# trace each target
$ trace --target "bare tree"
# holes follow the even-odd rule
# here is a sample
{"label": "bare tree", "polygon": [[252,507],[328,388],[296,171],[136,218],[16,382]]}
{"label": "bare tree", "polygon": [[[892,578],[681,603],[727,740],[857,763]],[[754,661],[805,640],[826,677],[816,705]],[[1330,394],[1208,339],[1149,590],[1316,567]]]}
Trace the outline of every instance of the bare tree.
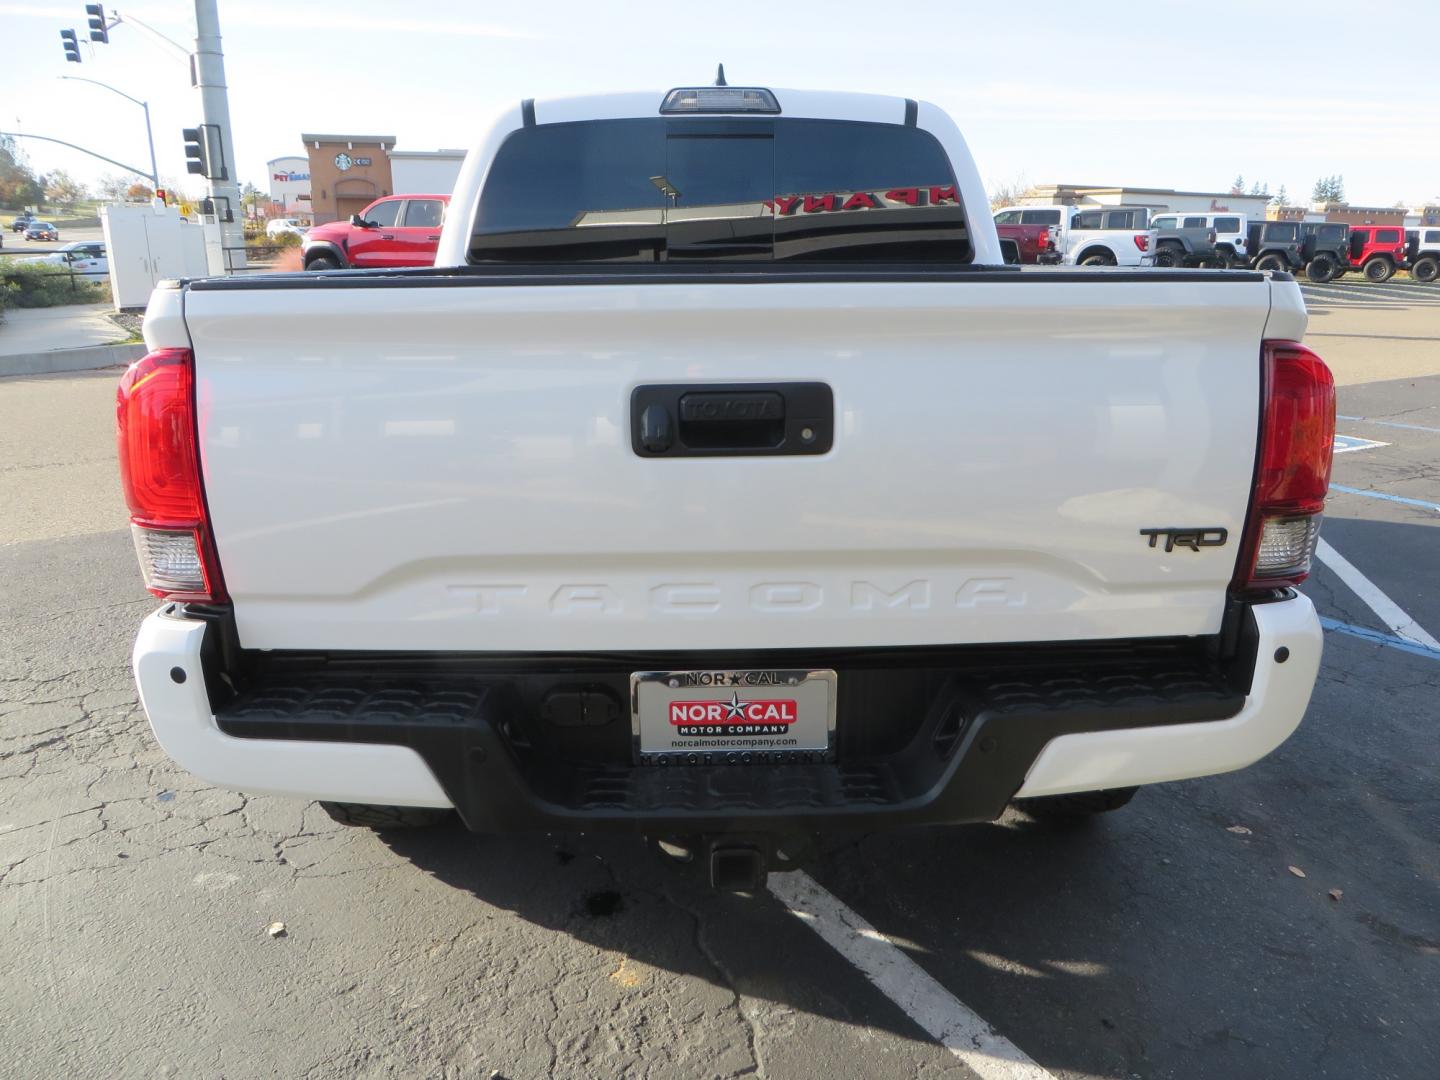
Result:
{"label": "bare tree", "polygon": [[113,174],[105,174],[97,184],[97,190],[101,197],[110,201],[118,201],[124,198],[126,190],[133,181],[128,177],[124,177]]}
{"label": "bare tree", "polygon": [[1031,186],[1023,173],[990,187],[989,195],[990,209],[993,211],[1003,206],[1013,205],[1030,190]]}
{"label": "bare tree", "polygon": [[55,204],[68,209],[87,196],[86,187],[63,170],[56,170],[48,175],[45,193],[48,200]]}

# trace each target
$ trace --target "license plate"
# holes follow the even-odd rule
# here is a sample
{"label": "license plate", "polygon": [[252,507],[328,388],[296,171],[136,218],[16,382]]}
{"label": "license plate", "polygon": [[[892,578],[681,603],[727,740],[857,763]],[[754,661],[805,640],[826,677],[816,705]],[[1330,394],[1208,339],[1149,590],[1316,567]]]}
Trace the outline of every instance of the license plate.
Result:
{"label": "license plate", "polygon": [[632,730],[637,761],[652,764],[779,764],[788,762],[830,760],[833,748],[836,702],[836,673],[832,670],[699,670],[633,673],[631,677]]}

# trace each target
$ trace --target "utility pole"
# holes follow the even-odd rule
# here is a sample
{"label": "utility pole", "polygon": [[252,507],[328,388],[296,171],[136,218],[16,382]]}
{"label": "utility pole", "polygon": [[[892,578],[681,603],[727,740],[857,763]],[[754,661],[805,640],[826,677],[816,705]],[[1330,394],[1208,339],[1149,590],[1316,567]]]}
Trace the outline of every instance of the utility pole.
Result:
{"label": "utility pole", "polygon": [[[220,226],[226,255],[227,269],[242,269],[245,265],[243,222],[230,123],[217,0],[195,0],[196,48],[193,57],[193,85],[200,91],[204,124],[213,126],[223,169],[216,178],[208,178],[208,188]],[[227,208],[233,220],[225,222]]]}

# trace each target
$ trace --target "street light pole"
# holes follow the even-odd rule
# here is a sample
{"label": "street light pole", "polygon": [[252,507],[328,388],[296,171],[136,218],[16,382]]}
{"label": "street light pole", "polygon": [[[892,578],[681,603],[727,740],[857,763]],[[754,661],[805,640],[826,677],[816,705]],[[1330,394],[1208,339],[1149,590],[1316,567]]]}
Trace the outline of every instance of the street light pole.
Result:
{"label": "street light pole", "polygon": [[176,51],[185,59],[187,63],[191,61],[191,52],[185,47],[154,28],[131,15],[124,15],[117,10],[112,12],[113,18],[110,28],[123,23],[132,25]]}
{"label": "street light pole", "polygon": [[56,138],[28,133],[0,131],[0,137],[36,139],[68,147],[116,166],[130,173],[144,178],[148,175],[143,170],[100,154],[86,148],[70,142]]}
{"label": "street light pole", "polygon": [[140,105],[144,111],[151,166],[152,191],[159,189],[158,171],[156,162],[148,102],[142,101],[108,84],[95,80],[81,77],[59,76],[58,78],[74,81],[82,81],[103,87],[114,92],[136,104]]}

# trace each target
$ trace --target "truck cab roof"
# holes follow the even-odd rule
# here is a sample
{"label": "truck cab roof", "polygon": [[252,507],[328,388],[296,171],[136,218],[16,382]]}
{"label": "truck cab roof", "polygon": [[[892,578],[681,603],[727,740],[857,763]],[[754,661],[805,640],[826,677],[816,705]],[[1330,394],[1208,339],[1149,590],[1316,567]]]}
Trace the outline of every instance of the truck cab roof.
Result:
{"label": "truck cab roof", "polygon": [[[823,91],[760,87],[718,87],[696,86],[693,90],[716,95],[727,92],[733,95],[752,89],[770,95],[778,106],[778,112],[761,108],[746,108],[738,101],[733,109],[707,108],[697,112],[672,112],[665,115],[732,116],[781,116],[812,119],[829,119],[898,124],[906,122],[908,110],[919,107],[913,100],[900,97],[840,91]],[[672,92],[691,88],[675,88],[536,99],[528,101],[532,124],[547,124],[609,119],[641,118],[662,115],[662,107]]]}

